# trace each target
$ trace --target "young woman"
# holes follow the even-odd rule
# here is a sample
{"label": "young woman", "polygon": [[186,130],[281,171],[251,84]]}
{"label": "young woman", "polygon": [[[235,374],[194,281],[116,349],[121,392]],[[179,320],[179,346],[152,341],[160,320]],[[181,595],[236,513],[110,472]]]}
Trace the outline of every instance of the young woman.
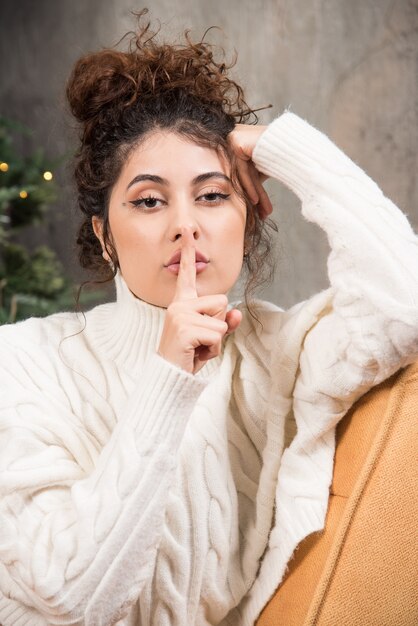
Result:
{"label": "young woman", "polygon": [[[332,473],[335,425],[361,394],[418,357],[418,243],[405,217],[381,192],[375,184],[322,134],[290,112],[283,113],[269,127],[243,126],[248,110],[239,87],[227,76],[225,65],[215,60],[209,45],[187,41],[184,46],[159,45],[143,28],[127,53],[105,50],[78,60],[66,90],[73,113],[81,124],[81,140],[75,172],[83,221],[78,239],[82,264],[116,280],[117,300],[87,312],[84,322],[77,314],[66,313],[0,328],[0,623],[4,625],[121,625],[252,624],[279,583],[295,547],[308,534],[323,528]],[[260,182],[272,175],[298,194],[305,217],[325,229],[332,249],[329,259],[330,288],[286,312],[266,302],[254,301],[231,308],[226,297],[246,264],[250,281],[256,282],[267,259],[269,202]],[[285,450],[284,431],[294,419],[297,433]]]}

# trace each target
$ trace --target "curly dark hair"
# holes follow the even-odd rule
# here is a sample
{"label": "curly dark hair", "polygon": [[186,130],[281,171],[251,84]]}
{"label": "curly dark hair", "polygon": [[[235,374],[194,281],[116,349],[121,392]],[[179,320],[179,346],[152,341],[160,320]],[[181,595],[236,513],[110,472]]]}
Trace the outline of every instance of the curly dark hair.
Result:
{"label": "curly dark hair", "polygon": [[[152,31],[145,9],[137,14],[138,24],[136,32],[127,33],[121,41],[129,37],[128,50],[123,52],[110,48],[83,56],[76,62],[67,84],[66,93],[72,114],[80,124],[80,143],[75,162],[75,179],[78,191],[78,203],[84,217],[78,233],[79,257],[81,266],[92,271],[103,282],[114,278],[118,265],[117,253],[113,245],[108,220],[110,194],[130,153],[153,130],[170,130],[187,137],[199,145],[211,148],[225,155],[230,162],[233,185],[245,200],[247,208],[244,266],[248,274],[245,292],[246,298],[253,289],[272,277],[273,270],[269,229],[278,229],[272,220],[262,221],[239,183],[235,159],[227,140],[236,123],[257,122],[257,117],[245,102],[242,88],[227,76],[227,72],[235,63],[236,59],[227,65],[223,49],[202,41],[193,43],[189,31],[184,32],[185,42],[181,44],[158,43],[157,38],[158,32]],[[104,245],[113,265],[103,259],[101,245],[93,230],[92,216],[102,219]]]}

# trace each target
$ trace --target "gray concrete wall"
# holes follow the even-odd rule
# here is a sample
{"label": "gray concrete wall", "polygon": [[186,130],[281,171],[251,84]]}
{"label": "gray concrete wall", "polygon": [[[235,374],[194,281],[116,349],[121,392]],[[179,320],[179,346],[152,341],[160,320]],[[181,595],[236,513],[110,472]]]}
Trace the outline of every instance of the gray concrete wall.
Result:
{"label": "gray concrete wall", "polygon": [[[247,100],[255,107],[271,101],[275,107],[261,115],[261,122],[267,122],[287,106],[330,135],[383,189],[409,216],[413,226],[418,227],[418,0],[228,0],[155,0],[149,3],[152,16],[160,19],[168,39],[190,26],[198,38],[208,26],[216,24],[223,28],[224,36],[214,33],[214,39],[230,50],[236,48],[240,55],[235,74],[247,87]],[[70,153],[74,145],[71,136],[71,122],[65,112],[64,84],[73,63],[82,53],[115,43],[134,24],[129,10],[143,7],[130,0],[19,0],[3,0],[0,4],[0,53],[2,61],[0,89],[0,112],[26,124],[34,130],[33,139],[21,146],[25,151],[42,144],[50,155]],[[275,282],[262,294],[285,307],[327,286],[326,269],[327,243],[322,233],[301,218],[297,199],[277,183],[269,182],[268,186],[275,204],[275,217],[280,227],[278,242],[278,269]],[[47,239],[76,277],[73,261],[74,195],[68,172],[63,168],[57,173],[62,195],[53,209],[47,226],[31,232],[27,237],[34,242]]]}

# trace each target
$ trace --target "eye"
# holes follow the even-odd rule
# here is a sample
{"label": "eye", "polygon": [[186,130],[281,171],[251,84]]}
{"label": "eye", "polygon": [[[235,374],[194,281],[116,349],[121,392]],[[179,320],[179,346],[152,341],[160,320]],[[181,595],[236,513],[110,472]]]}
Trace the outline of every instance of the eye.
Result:
{"label": "eye", "polygon": [[130,201],[130,204],[138,208],[142,208],[144,210],[150,210],[158,208],[164,204],[166,204],[165,201],[159,198],[149,195],[150,196],[143,197]]}
{"label": "eye", "polygon": [[202,201],[208,204],[215,205],[219,204],[226,200],[230,197],[230,194],[223,193],[218,191],[211,191],[201,195],[197,199],[198,201]]}

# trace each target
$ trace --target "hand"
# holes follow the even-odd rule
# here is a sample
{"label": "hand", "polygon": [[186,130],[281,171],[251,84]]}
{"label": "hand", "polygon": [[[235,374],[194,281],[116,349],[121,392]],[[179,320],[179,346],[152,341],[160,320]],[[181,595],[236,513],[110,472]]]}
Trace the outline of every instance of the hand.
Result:
{"label": "hand", "polygon": [[184,228],[182,234],[181,257],[174,298],[172,302],[168,307],[158,352],[162,357],[190,373],[196,374],[203,366],[206,361],[219,355],[221,351],[224,337],[235,330],[240,324],[242,317],[241,312],[236,309],[227,312],[228,299],[224,294],[204,296],[198,297],[196,287],[195,246],[192,232],[190,228]]}
{"label": "hand", "polygon": [[252,161],[252,156],[254,148],[258,140],[267,127],[241,124],[237,124],[234,130],[229,134],[228,139],[237,157],[238,172],[241,183],[253,204],[257,207],[261,219],[266,219],[272,212],[273,208],[267,193],[262,184],[268,177],[258,171]]}

